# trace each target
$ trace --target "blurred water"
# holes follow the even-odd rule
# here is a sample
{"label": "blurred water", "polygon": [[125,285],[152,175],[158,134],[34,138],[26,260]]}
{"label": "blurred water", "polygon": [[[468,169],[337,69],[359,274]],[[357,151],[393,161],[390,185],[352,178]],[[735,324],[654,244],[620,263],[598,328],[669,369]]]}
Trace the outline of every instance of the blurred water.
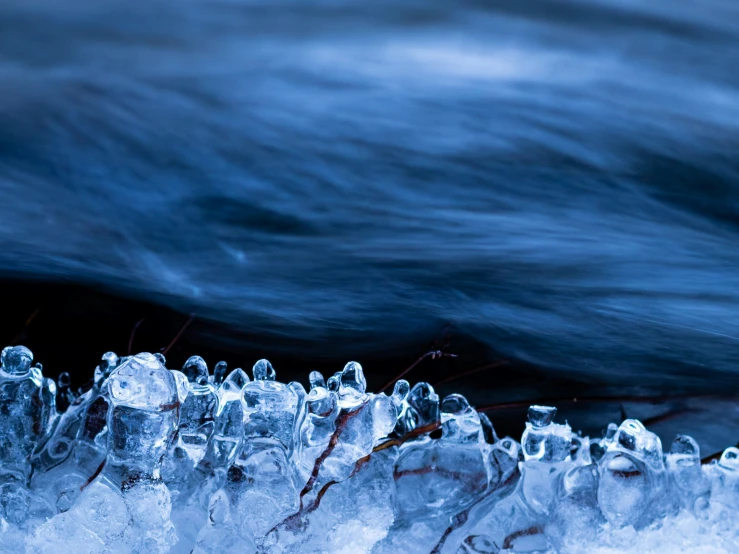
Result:
{"label": "blurred water", "polygon": [[493,349],[581,378],[662,383],[667,376],[697,383],[735,381],[739,350],[739,4],[731,0],[635,1],[474,1],[206,0],[160,1],[0,0],[0,271],[6,275],[70,278],[155,300],[267,336],[286,336],[284,349],[332,348],[352,356],[433,335],[445,321],[489,344]]}

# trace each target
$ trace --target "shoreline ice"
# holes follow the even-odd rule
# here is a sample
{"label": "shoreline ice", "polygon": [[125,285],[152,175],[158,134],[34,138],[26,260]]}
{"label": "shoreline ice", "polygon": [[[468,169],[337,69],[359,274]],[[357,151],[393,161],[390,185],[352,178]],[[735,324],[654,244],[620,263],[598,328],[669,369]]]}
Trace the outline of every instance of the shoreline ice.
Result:
{"label": "shoreline ice", "polygon": [[68,375],[62,374],[57,384],[45,377],[27,347],[5,347],[0,368],[0,552],[54,553],[60,550],[89,553],[351,553],[388,554],[397,552],[459,554],[519,552],[594,554],[671,552],[730,553],[739,552],[739,449],[731,447],[710,464],[702,464],[699,446],[690,436],[679,435],[665,453],[659,438],[634,419],[609,424],[602,439],[575,434],[568,425],[555,422],[555,407],[531,406],[522,440],[497,436],[491,421],[456,393],[440,399],[431,385],[398,380],[391,395],[368,393],[361,365],[353,361],[328,379],[314,370],[307,392],[299,382],[281,383],[268,360],[258,360],[250,377],[240,367],[231,371],[220,361],[211,375],[203,358],[191,357],[181,370],[166,369],[164,356],[145,353],[122,358],[107,352],[95,370],[93,387],[80,395],[70,391]]}

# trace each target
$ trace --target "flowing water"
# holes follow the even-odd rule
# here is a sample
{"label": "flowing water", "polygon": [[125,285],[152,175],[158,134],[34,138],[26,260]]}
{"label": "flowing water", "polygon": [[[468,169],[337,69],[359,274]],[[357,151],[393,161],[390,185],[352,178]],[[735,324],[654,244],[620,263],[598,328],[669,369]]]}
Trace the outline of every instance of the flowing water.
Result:
{"label": "flowing water", "polygon": [[739,4],[732,0],[450,1],[247,0],[119,1],[1,0],[0,9],[0,270],[4,276],[69,280],[160,303],[266,337],[285,337],[284,349],[307,354],[329,349],[347,358],[429,339],[447,322],[499,353],[578,379],[596,378],[605,382],[725,386],[736,381],[739,340]]}

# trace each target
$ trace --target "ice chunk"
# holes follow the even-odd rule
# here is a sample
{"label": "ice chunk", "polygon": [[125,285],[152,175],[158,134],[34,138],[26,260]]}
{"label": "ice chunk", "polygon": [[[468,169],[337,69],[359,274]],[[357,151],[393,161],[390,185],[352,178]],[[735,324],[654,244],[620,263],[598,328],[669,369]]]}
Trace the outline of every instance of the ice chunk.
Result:
{"label": "ice chunk", "polygon": [[606,451],[598,464],[600,477],[598,492],[598,503],[605,518],[614,525],[621,527],[631,525],[638,528],[649,524],[666,511],[666,479],[662,448],[660,440],[656,435],[646,430],[639,420],[628,419],[621,424],[612,439],[608,443]]}
{"label": "ice chunk", "polygon": [[22,345],[3,349],[1,357],[2,363],[0,370],[0,482],[9,479],[16,479],[24,483],[31,472],[30,454],[45,438],[57,415],[55,403],[56,387],[53,381],[44,377],[38,367],[31,367],[33,356],[30,350]]}
{"label": "ice chunk", "polygon": [[509,437],[498,439],[491,422],[457,393],[440,399],[430,384],[398,381],[391,395],[368,393],[361,364],[351,362],[326,382],[319,372],[311,372],[309,394],[299,382],[280,383],[266,359],[255,363],[253,383],[240,368],[226,375],[226,363],[219,363],[212,379],[202,358],[191,357],[180,372],[166,369],[162,355],[142,354],[121,359],[106,352],[89,390],[72,393],[68,375],[61,374],[56,387],[24,347],[8,347],[0,357],[0,435],[0,552],[54,553],[58,551],[113,553],[258,553],[263,554],[363,552],[375,554],[415,553],[536,552],[579,554],[683,552],[739,553],[739,448],[728,448],[718,460],[704,466],[695,440],[680,434],[664,457],[659,439],[635,419],[609,425],[602,439],[593,440],[555,422],[555,407],[531,406],[521,445]]}
{"label": "ice chunk", "polygon": [[[193,362],[193,357],[186,363],[182,373],[188,376],[188,393],[181,407],[178,425],[177,439],[170,448],[167,456],[163,465],[163,477],[170,489],[182,492],[185,483],[189,478],[193,470],[205,456],[208,442],[214,430],[214,417],[218,404],[218,397],[214,388],[207,378],[207,369],[199,358]],[[196,369],[186,367],[194,362]],[[187,374],[184,369],[188,369]]]}
{"label": "ice chunk", "polygon": [[335,422],[340,410],[336,393],[321,386],[315,386],[306,397],[306,415],[300,426],[298,443],[293,456],[300,478],[301,488],[306,484],[313,470],[317,459],[327,448],[335,430]]}
{"label": "ice chunk", "polygon": [[410,386],[407,380],[401,379],[395,383],[393,392],[391,396],[393,403],[399,406],[406,400],[410,392]]}
{"label": "ice chunk", "polygon": [[117,368],[107,380],[108,395],[111,405],[108,415],[109,438],[108,443],[108,463],[106,467],[115,466],[126,474],[142,472],[153,477],[158,477],[160,463],[175,435],[178,423],[178,412],[188,390],[182,390],[174,371],[167,370],[154,355],[146,353],[137,355]]}
{"label": "ice chunk", "polygon": [[721,513],[721,517],[731,520],[736,520],[736,512],[739,508],[739,448],[729,447],[723,453],[719,461],[709,466],[708,473],[711,480],[711,494],[710,499],[711,505],[717,512]]}
{"label": "ice chunk", "polygon": [[316,371],[312,371],[309,376],[309,381],[311,390],[318,387],[322,388],[326,388],[326,384],[323,376],[320,372]]}
{"label": "ice chunk", "polygon": [[68,372],[63,372],[58,376],[56,384],[57,391],[56,398],[56,408],[59,413],[64,413],[75,400],[75,395],[71,389],[71,378]]}
{"label": "ice chunk", "polygon": [[423,382],[419,382],[413,387],[402,402],[395,431],[398,436],[405,436],[420,427],[420,432],[430,432],[434,430],[433,428],[439,425],[440,420],[439,403],[439,398],[430,384]]}
{"label": "ice chunk", "polygon": [[242,391],[245,385],[250,382],[249,377],[241,368],[236,368],[225,379],[217,391],[218,402],[214,418],[214,430],[208,443],[205,456],[201,465],[203,470],[209,475],[219,468],[224,470],[232,460],[243,437],[243,423],[244,413],[242,403]]}
{"label": "ice chunk", "polygon": [[305,529],[296,534],[282,532],[278,538],[287,552],[329,552],[337,554],[368,554],[376,551],[373,547],[386,536],[394,520],[393,503],[393,467],[397,454],[397,447],[392,447],[373,454],[367,461],[357,468],[351,478],[326,488],[317,508],[308,514],[304,521]]}
{"label": "ice chunk", "polygon": [[[228,469],[224,486],[211,502],[210,514],[222,509],[228,514],[221,523],[211,520],[199,536],[197,546],[204,551],[212,551],[214,541],[220,540],[211,527],[217,526],[222,529],[221,534],[245,536],[258,543],[267,532],[299,508],[299,489],[295,465],[290,462],[290,454],[294,446],[296,428],[303,390],[275,381],[274,370],[268,371],[266,359],[255,364],[254,374],[256,380],[245,385],[241,397],[244,420],[244,437],[237,454]],[[225,496],[228,501],[226,505],[219,507],[212,504]]]}
{"label": "ice chunk", "polygon": [[179,541],[174,552],[189,554],[195,544],[199,531],[206,523],[211,496],[222,487],[226,480],[226,472],[243,440],[244,422],[243,424],[242,389],[249,381],[247,374],[240,368],[236,368],[225,378],[216,392],[217,403],[214,415],[213,430],[207,442],[204,455],[185,483],[180,483],[173,503],[172,520],[176,526]]}
{"label": "ice chunk", "polygon": [[33,359],[33,354],[29,349],[23,346],[8,346],[2,350],[0,357],[3,372],[8,375],[23,376],[29,373]]}
{"label": "ice chunk", "polygon": [[416,414],[416,426],[425,427],[434,424],[440,420],[439,398],[432,386],[424,382],[418,382],[410,391],[408,398],[409,405]]}
{"label": "ice chunk", "polygon": [[443,430],[441,440],[431,440],[428,436],[402,445],[395,472],[398,519],[409,522],[421,517],[447,517],[467,504],[473,502],[478,494],[483,494],[490,483],[491,473],[488,468],[487,452],[481,448],[480,440],[482,431],[477,413],[461,395],[451,395],[444,400],[442,412]]}
{"label": "ice chunk", "polygon": [[[471,518],[470,510],[485,497],[491,497],[500,483],[500,475],[489,446],[484,440],[479,416],[463,396],[454,394],[446,397],[441,405],[442,437],[438,440],[432,440],[426,435],[402,444],[394,473],[397,499],[395,506],[396,520],[387,538],[380,546],[381,552],[412,551],[418,545],[428,545],[429,549],[440,543],[451,530],[458,530],[463,539],[463,531],[457,529],[464,523],[470,523],[481,516],[482,509]],[[429,399],[432,389],[428,385],[414,389],[424,391],[424,397]]]}
{"label": "ice chunk", "polygon": [[176,539],[174,529],[169,520],[169,494],[164,484],[153,482],[139,483],[120,492],[103,479],[99,479],[84,489],[76,505],[68,511],[52,518],[38,528],[28,542],[26,554],[37,554],[59,552],[60,546],[72,552],[96,552],[108,554],[121,554],[140,553],[164,554],[169,552]]}
{"label": "ice chunk", "polygon": [[182,372],[190,383],[198,383],[202,380],[208,380],[209,377],[207,365],[203,358],[199,356],[191,356],[185,363],[182,369]]}
{"label": "ice chunk", "polygon": [[535,429],[545,428],[553,422],[557,409],[553,407],[534,405],[528,409],[528,416],[527,414],[528,423]]}
{"label": "ice chunk", "polygon": [[483,437],[485,441],[489,444],[494,444],[498,442],[498,437],[492,424],[490,420],[486,414],[481,412],[479,415],[481,425],[483,433]]}
{"label": "ice chunk", "polygon": [[107,375],[96,379],[91,389],[75,399],[58,420],[49,437],[33,455],[32,462],[34,469],[31,482],[34,489],[41,491],[51,505],[61,512],[68,510],[74,503],[83,485],[90,482],[101,466],[106,457],[106,420],[109,403],[107,395],[107,387],[101,387]]}
{"label": "ice chunk", "polygon": [[484,440],[479,413],[470,406],[465,397],[458,394],[452,394],[444,398],[441,407],[441,421],[443,433],[441,438],[445,441],[452,441],[461,444],[469,443],[476,444]]}
{"label": "ice chunk", "polygon": [[253,376],[255,381],[274,381],[276,378],[276,373],[272,365],[269,361],[265,359],[261,359],[254,364],[253,369]]}
{"label": "ice chunk", "polygon": [[330,391],[338,393],[340,385],[341,372],[337,372],[327,380],[327,387]]}
{"label": "ice chunk", "polygon": [[528,410],[529,418],[521,442],[524,459],[522,466],[521,493],[528,508],[537,514],[548,515],[554,506],[562,474],[571,461],[571,450],[573,435],[569,426],[553,423],[553,419],[556,412],[556,408],[533,406]]}
{"label": "ice chunk", "polygon": [[[559,497],[563,488],[563,478],[567,469],[572,466],[571,451],[573,437],[570,427],[552,422],[557,410],[549,407],[532,406],[528,412],[529,418],[521,441],[522,461],[518,463],[520,473],[512,471],[499,479],[509,485],[508,491],[515,486],[511,494],[503,497],[500,501],[489,506],[489,510],[480,518],[478,523],[468,529],[465,547],[469,551],[475,537],[483,537],[479,544],[515,551],[551,551],[554,540],[547,534],[546,525],[553,520]],[[515,442],[508,438],[495,443],[494,448],[498,451],[504,468],[507,458],[509,468],[519,454]],[[502,457],[501,448],[506,448],[506,456]]]}
{"label": "ice chunk", "polygon": [[102,356],[101,363],[95,368],[94,375],[94,382],[98,385],[109,376],[112,371],[117,367],[120,361],[117,355],[113,352],[107,352]]}
{"label": "ice chunk", "polygon": [[227,363],[224,361],[219,361],[214,368],[214,372],[212,378],[213,386],[219,387],[226,377],[227,371]]}
{"label": "ice chunk", "polygon": [[291,450],[295,431],[295,421],[299,405],[299,398],[295,391],[285,384],[270,380],[257,380],[245,385],[242,394],[242,407],[244,415],[244,432],[246,440],[266,439],[270,441],[279,442],[285,450]]}
{"label": "ice chunk", "polygon": [[698,513],[703,512],[708,506],[708,499],[710,492],[710,484],[702,469],[699,445],[693,438],[686,435],[678,435],[673,442],[669,453],[665,455],[665,462],[669,480],[670,493],[680,507]]}
{"label": "ice chunk", "polygon": [[175,433],[180,407],[186,396],[179,383],[184,380],[162,366],[158,358],[150,354],[139,354],[124,362],[107,378],[106,387],[110,407],[107,411],[108,441],[106,462],[92,483],[83,485],[83,492],[69,510],[52,518],[39,528],[29,543],[29,552],[44,552],[48,541],[73,545],[88,544],[101,544],[103,552],[141,552],[168,553],[177,540],[170,518],[170,492],[159,479],[160,463]]}

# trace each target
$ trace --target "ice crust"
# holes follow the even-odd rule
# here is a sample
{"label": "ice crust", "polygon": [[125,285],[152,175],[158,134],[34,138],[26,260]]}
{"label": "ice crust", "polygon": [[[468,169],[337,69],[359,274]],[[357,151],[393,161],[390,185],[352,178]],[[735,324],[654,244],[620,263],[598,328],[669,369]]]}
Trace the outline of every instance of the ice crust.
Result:
{"label": "ice crust", "polygon": [[122,358],[106,352],[95,371],[91,389],[73,393],[66,373],[56,383],[44,377],[27,347],[4,348],[0,370],[0,553],[194,553],[207,554],[373,553],[463,554],[521,552],[592,554],[685,552],[707,554],[739,553],[739,449],[729,447],[719,459],[704,465],[695,440],[680,434],[665,454],[659,438],[635,419],[609,425],[602,438],[594,439],[573,433],[568,425],[555,422],[555,407],[531,406],[521,443],[510,437],[498,438],[489,419],[456,393],[441,400],[430,384],[398,381],[391,395],[368,393],[362,366],[354,361],[329,378],[311,371],[308,391],[299,383],[281,384],[267,359],[256,362],[251,376],[220,361],[211,375],[204,360],[194,355],[180,371],[165,368],[164,356],[145,353]]}

